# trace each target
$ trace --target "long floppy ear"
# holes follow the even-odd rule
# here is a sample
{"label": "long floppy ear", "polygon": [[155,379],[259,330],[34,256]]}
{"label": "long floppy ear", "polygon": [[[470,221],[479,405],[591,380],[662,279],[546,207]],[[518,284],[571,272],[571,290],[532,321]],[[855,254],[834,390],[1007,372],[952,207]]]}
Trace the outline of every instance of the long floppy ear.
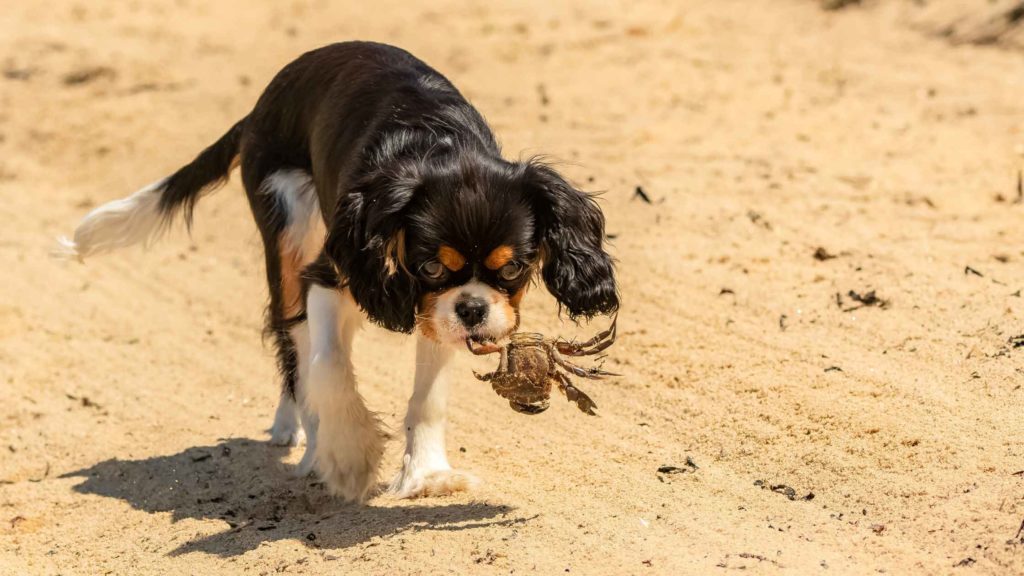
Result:
{"label": "long floppy ear", "polygon": [[528,191],[537,221],[537,230],[542,253],[542,277],[548,289],[574,320],[580,317],[589,318],[600,313],[611,313],[618,309],[619,299],[612,259],[604,249],[605,229],[604,216],[593,197],[574,188],[552,168],[536,160],[527,163],[525,175]]}
{"label": "long floppy ear", "polygon": [[417,286],[416,279],[405,269],[404,213],[419,183],[410,175],[378,174],[357,185],[339,200],[325,244],[327,254],[342,276],[342,283],[349,288],[355,301],[367,314],[372,321],[389,330],[410,333],[414,330]]}

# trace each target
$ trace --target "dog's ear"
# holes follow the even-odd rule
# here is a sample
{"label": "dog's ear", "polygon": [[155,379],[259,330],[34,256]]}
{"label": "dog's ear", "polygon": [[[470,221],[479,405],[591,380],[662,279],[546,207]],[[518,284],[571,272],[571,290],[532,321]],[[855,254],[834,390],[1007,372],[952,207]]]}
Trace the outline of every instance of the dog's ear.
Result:
{"label": "dog's ear", "polygon": [[376,174],[357,184],[338,201],[325,244],[325,251],[341,275],[342,284],[350,290],[354,299],[372,321],[392,331],[410,333],[414,330],[417,287],[417,281],[405,266],[404,218],[406,209],[420,183],[413,168],[398,173]]}
{"label": "dog's ear", "polygon": [[541,275],[548,289],[574,321],[579,317],[589,318],[600,313],[611,313],[618,309],[619,299],[612,260],[604,248],[605,222],[603,214],[592,196],[573,187],[552,168],[536,160],[525,163],[525,178],[528,196],[536,218],[536,231],[542,255]]}

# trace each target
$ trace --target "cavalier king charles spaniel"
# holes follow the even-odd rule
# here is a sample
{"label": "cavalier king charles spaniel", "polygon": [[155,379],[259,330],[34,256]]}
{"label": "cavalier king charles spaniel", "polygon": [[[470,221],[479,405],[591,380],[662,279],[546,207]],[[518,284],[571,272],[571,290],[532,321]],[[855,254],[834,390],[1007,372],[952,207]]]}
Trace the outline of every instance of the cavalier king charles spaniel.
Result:
{"label": "cavalier king charles spaniel", "polygon": [[363,501],[373,493],[387,434],[356,388],[351,354],[353,337],[365,317],[388,330],[412,334],[418,330],[414,387],[404,422],[406,442],[402,466],[388,490],[402,497],[443,494],[468,488],[474,477],[450,468],[445,449],[447,382],[443,367],[467,341],[499,341],[518,329],[521,301],[536,274],[572,319],[616,311],[619,301],[612,260],[604,248],[604,216],[591,196],[573,187],[552,168],[536,160],[507,161],[483,117],[444,76],[402,49],[375,43],[346,41],[308,52],[278,72],[250,113],[186,166],[125,198],[102,205],[83,218],[71,239],[62,239],[64,254],[80,258],[154,240],[180,213],[190,226],[195,202],[222,183],[237,165],[264,247],[270,298],[266,329],[275,342],[283,390],[271,431],[273,444],[296,445],[305,435],[306,447],[298,472],[318,474],[330,492],[350,501]]}

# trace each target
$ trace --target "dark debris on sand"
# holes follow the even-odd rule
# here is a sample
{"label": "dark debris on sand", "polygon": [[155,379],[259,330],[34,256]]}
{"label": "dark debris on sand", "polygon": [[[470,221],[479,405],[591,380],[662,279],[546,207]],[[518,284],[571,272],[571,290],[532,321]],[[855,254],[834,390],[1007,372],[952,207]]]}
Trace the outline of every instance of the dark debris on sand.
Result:
{"label": "dark debris on sand", "polygon": [[889,300],[879,297],[874,289],[864,293],[859,293],[853,290],[847,292],[847,297],[854,301],[855,305],[847,307],[844,306],[843,296],[837,292],[835,296],[837,305],[844,312],[851,312],[866,307],[877,307],[883,309],[887,309],[890,304]]}

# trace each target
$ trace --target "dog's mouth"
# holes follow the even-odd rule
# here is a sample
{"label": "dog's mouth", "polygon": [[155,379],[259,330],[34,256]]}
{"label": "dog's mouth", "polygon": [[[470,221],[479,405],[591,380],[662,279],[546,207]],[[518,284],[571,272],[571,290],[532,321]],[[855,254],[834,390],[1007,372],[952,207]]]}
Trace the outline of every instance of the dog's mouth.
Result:
{"label": "dog's mouth", "polygon": [[494,353],[502,351],[502,346],[497,345],[497,340],[491,337],[479,336],[471,336],[464,339],[468,350],[472,353],[480,356]]}
{"label": "dog's mouth", "polygon": [[496,348],[496,341],[493,337],[480,335],[471,335],[465,339],[466,348],[475,354],[479,354],[486,350],[492,350]]}

